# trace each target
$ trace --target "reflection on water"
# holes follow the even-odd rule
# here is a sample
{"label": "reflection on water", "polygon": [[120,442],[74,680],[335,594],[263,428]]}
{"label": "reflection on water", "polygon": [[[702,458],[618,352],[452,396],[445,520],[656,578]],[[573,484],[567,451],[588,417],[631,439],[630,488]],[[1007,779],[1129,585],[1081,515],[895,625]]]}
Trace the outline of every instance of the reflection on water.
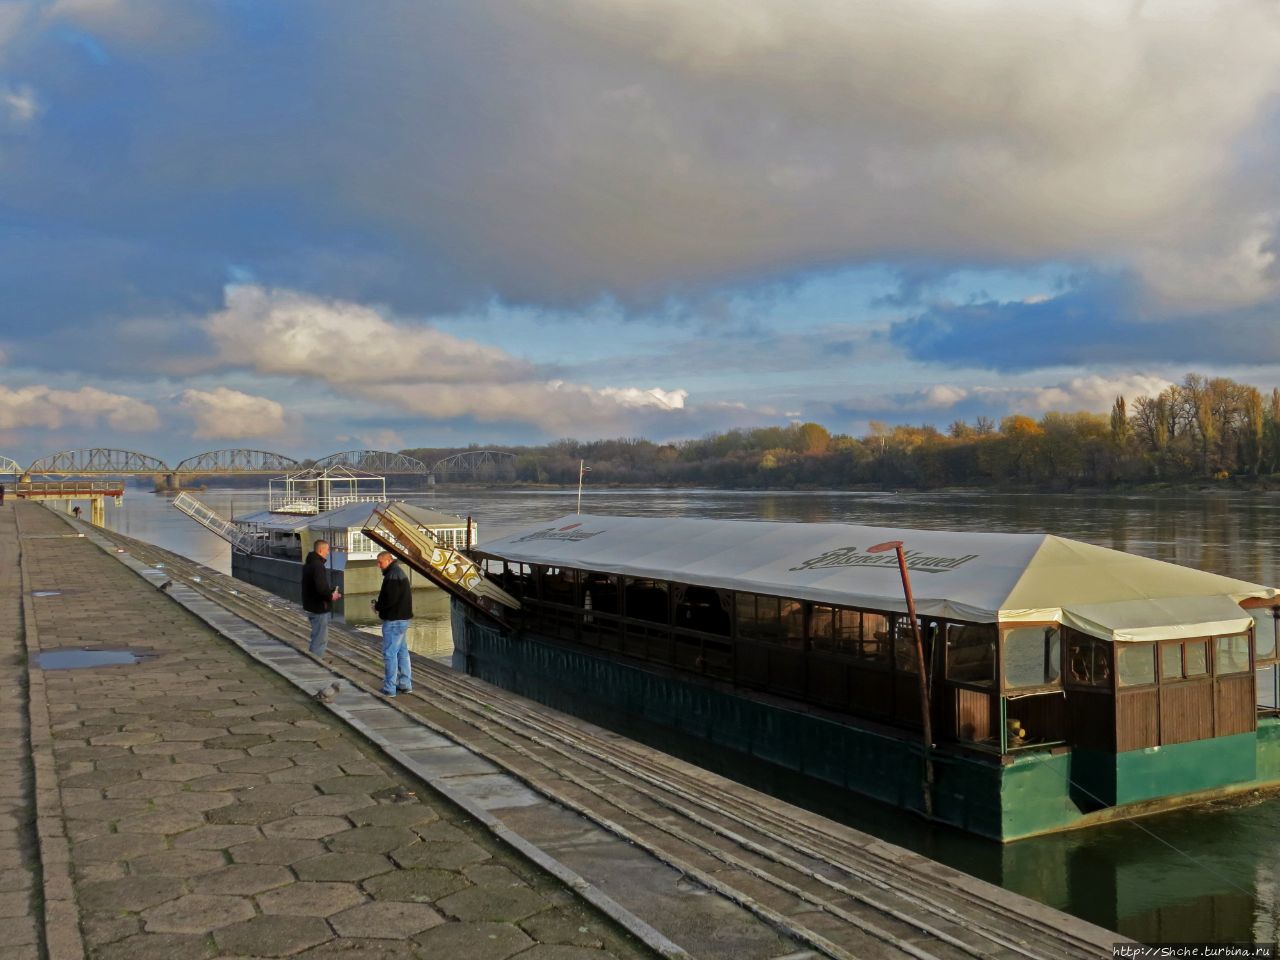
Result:
{"label": "reflection on water", "polygon": [[[900,812],[770,766],[740,760],[692,739],[630,723],[626,732],[777,795],[1134,938],[1150,942],[1251,940],[1274,941],[1278,935],[1277,866],[1280,862],[1280,798],[1257,797],[1000,846],[949,829],[928,825]],[[962,493],[739,492],[692,490],[586,490],[583,509],[600,514],[846,522],[874,525],[1001,532],[1047,532],[1256,582],[1280,584],[1280,496],[1207,493],[1152,497],[1133,495],[1021,495]],[[394,494],[445,512],[476,517],[482,541],[574,512],[576,491],[452,490],[444,486],[437,491]],[[107,508],[109,526],[229,572],[229,547],[151,494],[130,489],[122,509]],[[416,591],[412,649],[441,658],[451,649],[447,602],[442,595]],[[265,495],[214,488],[198,496],[223,515],[265,508]],[[344,607],[348,620],[361,626],[376,624],[365,597],[350,597]]]}

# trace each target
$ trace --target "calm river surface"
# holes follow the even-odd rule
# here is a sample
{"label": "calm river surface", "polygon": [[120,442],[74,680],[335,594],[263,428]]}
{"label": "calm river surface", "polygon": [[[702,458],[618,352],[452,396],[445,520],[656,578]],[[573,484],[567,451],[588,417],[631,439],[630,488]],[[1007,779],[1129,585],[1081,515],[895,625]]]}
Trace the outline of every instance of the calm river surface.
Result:
{"label": "calm river surface", "polygon": [[[944,828],[930,827],[897,812],[761,764],[733,762],[699,744],[637,728],[628,732],[724,773],[978,876],[1143,941],[1276,941],[1280,930],[1280,796],[1247,799],[1000,847]],[[841,521],[876,525],[1005,532],[1047,532],[1257,582],[1280,584],[1280,496],[1207,493],[1172,496],[1024,495],[809,492],[777,493],[652,490],[586,490],[582,507],[586,513],[812,521]],[[405,492],[394,495],[449,513],[476,517],[480,541],[575,512],[576,491],[441,490],[433,493]],[[229,547],[150,493],[130,488],[122,507],[108,506],[108,526],[229,572]],[[447,606],[438,600],[418,603],[415,649],[436,655],[449,649]],[[223,515],[265,509],[265,493],[215,488],[196,495]]]}

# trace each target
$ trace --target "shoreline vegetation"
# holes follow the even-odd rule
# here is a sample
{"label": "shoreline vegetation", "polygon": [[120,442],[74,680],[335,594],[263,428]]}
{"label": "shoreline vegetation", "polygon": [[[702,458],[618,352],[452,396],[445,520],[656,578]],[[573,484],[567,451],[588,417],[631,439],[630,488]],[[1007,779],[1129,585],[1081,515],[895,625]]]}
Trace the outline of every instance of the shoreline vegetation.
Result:
{"label": "shoreline vegetation", "polygon": [[564,439],[540,446],[472,446],[468,448],[408,448],[399,452],[430,463],[469,449],[501,450],[515,455],[512,462],[496,466],[473,480],[533,488],[577,486],[579,461],[591,468],[586,481],[593,487],[663,487],[759,490],[949,491],[1171,493],[1202,492],[1263,492],[1280,490],[1280,388],[1264,395],[1257,388],[1228,379],[1191,374],[1155,396],[1117,397],[1109,414],[1051,412],[952,422],[948,427],[872,424],[862,437],[831,432],[816,422],[736,430],[668,444],[635,437],[588,441]]}

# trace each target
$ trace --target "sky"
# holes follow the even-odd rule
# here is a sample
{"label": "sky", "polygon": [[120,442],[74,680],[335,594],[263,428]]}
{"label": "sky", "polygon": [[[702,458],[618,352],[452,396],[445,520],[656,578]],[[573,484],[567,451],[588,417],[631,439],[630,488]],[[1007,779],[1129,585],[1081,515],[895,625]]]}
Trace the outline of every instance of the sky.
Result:
{"label": "sky", "polygon": [[124,447],[174,462],[205,450],[245,446],[304,457],[357,448],[522,444],[626,435],[673,441],[733,428],[812,420],[860,436],[872,421],[919,424],[1057,410],[1107,411],[1116,396],[1152,394],[1192,370],[1272,388],[1280,384],[1280,12],[1274,0],[374,0],[0,0],[0,454],[22,462],[80,445]]}

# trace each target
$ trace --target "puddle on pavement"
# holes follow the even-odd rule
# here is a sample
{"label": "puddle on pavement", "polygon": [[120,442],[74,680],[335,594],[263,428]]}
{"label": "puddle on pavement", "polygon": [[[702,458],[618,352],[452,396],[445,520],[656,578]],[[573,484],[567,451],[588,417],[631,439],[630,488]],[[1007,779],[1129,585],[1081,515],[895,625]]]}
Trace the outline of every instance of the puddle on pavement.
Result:
{"label": "puddle on pavement", "polygon": [[46,670],[87,668],[104,666],[136,664],[149,656],[126,650],[81,649],[61,649],[41,652],[37,658],[39,668]]}

